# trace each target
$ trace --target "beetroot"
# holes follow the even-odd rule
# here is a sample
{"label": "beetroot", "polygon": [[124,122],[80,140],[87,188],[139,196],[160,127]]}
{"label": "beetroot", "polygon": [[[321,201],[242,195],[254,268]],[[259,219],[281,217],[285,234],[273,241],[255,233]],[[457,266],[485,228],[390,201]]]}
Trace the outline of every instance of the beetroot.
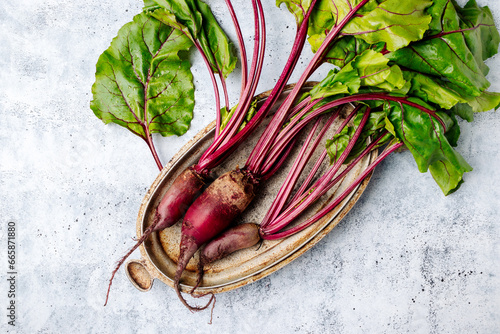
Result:
{"label": "beetroot", "polygon": [[223,258],[239,250],[251,247],[257,244],[261,239],[259,233],[259,225],[251,223],[246,223],[237,225],[227,230],[204,247],[201,254],[200,261],[202,265],[208,264],[215,261]]}
{"label": "beetroot", "polygon": [[205,183],[205,178],[196,172],[193,167],[189,167],[179,175],[165,194],[157,208],[153,225],[156,224],[155,231],[159,231],[171,226],[180,220],[189,207],[189,206],[200,193]]}
{"label": "beetroot", "polygon": [[188,210],[184,218],[182,226],[180,248],[180,253],[174,280],[174,287],[180,299],[187,308],[193,311],[197,311],[205,309],[210,303],[212,299],[203,307],[193,307],[188,304],[181,294],[179,285],[181,276],[189,261],[201,246],[212,239],[226,229],[235,218],[242,213],[254,198],[254,189],[258,183],[247,171],[236,169],[221,176],[210,185],[194,202]]}
{"label": "beetroot", "polygon": [[205,265],[221,259],[237,251],[251,247],[257,244],[261,239],[259,232],[259,225],[251,223],[243,223],[235,226],[227,230],[207,244],[202,249],[198,266],[198,278],[196,284],[191,291],[192,294],[201,283],[203,278]]}

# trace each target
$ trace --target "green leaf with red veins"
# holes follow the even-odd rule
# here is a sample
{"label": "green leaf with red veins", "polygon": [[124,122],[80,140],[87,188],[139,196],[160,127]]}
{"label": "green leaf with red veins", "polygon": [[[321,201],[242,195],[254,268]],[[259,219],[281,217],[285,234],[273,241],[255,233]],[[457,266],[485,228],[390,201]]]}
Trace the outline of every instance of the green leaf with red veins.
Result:
{"label": "green leaf with red veins", "polygon": [[309,8],[311,3],[311,0],[276,0],[276,6],[280,7],[282,5],[280,4],[285,4],[287,8],[294,16],[297,23],[297,26],[300,26],[303,20],[305,15]]}
{"label": "green leaf with red veins", "polygon": [[494,109],[498,109],[500,106],[500,93],[491,92],[485,91],[480,96],[470,99],[468,102],[474,112],[483,112],[488,111]]}
{"label": "green leaf with red veins", "polygon": [[357,56],[339,71],[330,71],[326,78],[316,85],[310,92],[312,99],[316,99],[333,96],[341,94],[353,94],[358,93],[361,86],[374,88],[385,91],[390,92],[401,89],[405,86],[406,81],[401,70],[397,65],[389,66],[388,64],[389,60],[379,53],[369,49]]}
{"label": "green leaf with red veins", "polygon": [[463,9],[457,6],[456,6],[461,18],[461,28],[467,44],[469,48],[476,58],[476,62],[480,65],[485,75],[489,72],[489,68],[484,64],[484,60],[488,59],[497,53],[500,42],[500,34],[496,28],[492,13],[488,7],[479,7],[475,0],[470,0]]}
{"label": "green leaf with red veins", "polygon": [[[436,0],[434,6],[429,9],[434,19],[431,34],[427,36],[421,41],[414,43],[407,47],[394,52],[386,56],[399,65],[418,72],[443,78],[450,83],[446,85],[460,94],[466,100],[480,96],[490,85],[484,74],[484,67],[483,60],[478,63],[477,58],[470,50],[464,34],[464,26],[453,3],[447,0]],[[437,30],[436,20],[439,20],[441,31]]]}
{"label": "green leaf with red veins", "polygon": [[[382,1],[370,0],[360,8],[342,30],[341,36],[355,36],[356,40],[349,39],[345,41],[341,39],[334,42],[341,45],[335,46],[329,51],[326,59],[342,67],[343,59],[349,60],[353,58],[350,54],[354,52],[358,54],[368,48],[372,48],[371,44],[377,44],[375,51],[380,51],[384,46],[391,51],[407,46],[411,42],[421,39],[428,28],[431,18],[424,10],[433,3],[429,0],[420,0],[410,1],[390,0]],[[323,0],[318,2],[312,13],[308,31],[309,39],[313,52],[317,51],[330,31],[336,27],[362,0]],[[341,52],[349,50],[348,54]]]}
{"label": "green leaf with red veins", "polygon": [[358,73],[360,76],[362,86],[368,86],[381,89],[385,91],[390,92],[403,88],[406,82],[403,76],[401,69],[396,65],[388,66],[388,59],[384,57],[381,53],[369,49],[361,55],[356,57],[353,61],[354,66],[358,69]]}
{"label": "green leaf with red veins", "polygon": [[[308,40],[311,45],[313,52],[316,52],[323,42],[328,32],[338,25],[352,10],[357,5],[362,2],[359,0],[319,0],[316,4],[310,18],[308,30],[309,39]],[[365,8],[374,8],[377,4],[375,0],[371,0],[362,7]]]}
{"label": "green leaf with red veins", "polygon": [[198,42],[207,58],[213,71],[218,74],[220,71],[225,78],[234,70],[237,62],[237,58],[234,54],[232,44],[229,39],[216,20],[209,6],[200,0],[148,0],[145,4],[144,10],[157,19],[165,24],[180,30],[194,42]]}
{"label": "green leaf with red veins", "polygon": [[[462,170],[455,168],[453,164],[447,160],[443,159],[436,162],[429,166],[429,170],[432,176],[443,192],[446,196],[451,194],[460,188],[461,184],[464,182],[463,178],[463,174]],[[471,168],[465,172],[469,172],[473,170]]]}
{"label": "green leaf with red veins", "polygon": [[375,9],[354,18],[348,23],[342,31],[342,35],[352,35],[365,41],[370,44],[375,44],[381,42],[386,43],[387,50],[394,51],[406,46],[411,42],[420,40],[428,29],[431,18],[426,12],[427,8],[433,4],[428,0],[414,0],[410,1],[392,0],[388,0],[380,3]]}
{"label": "green leaf with red veins", "polygon": [[186,132],[192,119],[194,104],[194,86],[186,51],[192,46],[191,41],[182,33],[143,13],[134,17],[133,21],[123,26],[111,43],[110,47],[100,56],[96,66],[96,80],[92,88],[93,97],[91,108],[97,117],[107,123],[113,122],[125,127],[137,135],[145,139],[152,133],[160,133],[164,136],[181,135]]}
{"label": "green leaf with red veins", "polygon": [[360,39],[356,38],[353,36],[346,36],[333,42],[333,45],[330,49],[325,57],[325,61],[326,61],[341,68],[351,61],[357,56],[361,54],[365,51],[369,49],[373,50],[377,52],[383,52],[386,43],[379,43],[371,45]]}
{"label": "green leaf with red veins", "polygon": [[[472,168],[458,152],[454,150],[448,139],[442,126],[430,115],[412,106],[395,102],[386,102],[385,109],[388,114],[388,118],[394,127],[397,137],[402,140],[413,155],[420,172],[426,172],[429,168],[433,176],[445,195],[447,195],[456,190],[462,182],[463,175],[467,172],[472,171]],[[453,127],[453,119],[449,117],[444,113],[438,112],[437,114],[445,123],[447,130]],[[409,99],[413,102],[428,108],[429,106],[417,99]]]}

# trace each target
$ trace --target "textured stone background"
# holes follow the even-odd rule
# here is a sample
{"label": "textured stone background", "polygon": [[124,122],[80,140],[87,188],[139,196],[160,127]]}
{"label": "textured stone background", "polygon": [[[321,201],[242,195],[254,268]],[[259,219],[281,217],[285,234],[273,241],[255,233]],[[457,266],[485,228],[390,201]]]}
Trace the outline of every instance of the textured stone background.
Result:
{"label": "textured stone background", "polygon": [[[106,49],[120,27],[141,10],[141,2],[136,0],[96,1],[19,0],[0,3],[0,217],[0,278],[7,272],[6,245],[6,223],[15,220],[18,230],[18,248],[17,325],[14,331],[6,323],[6,280],[0,283],[0,332],[37,333],[251,333],[325,333],[492,333],[500,331],[500,236],[499,217],[500,116],[493,112],[477,115],[474,124],[464,124],[459,150],[475,169],[458,192],[445,199],[428,174],[419,174],[409,153],[390,157],[376,172],[372,182],[356,207],[334,231],[309,252],[282,270],[254,284],[218,296],[212,325],[208,325],[209,312],[192,314],[181,305],[172,289],[157,282],[149,293],[139,293],[128,281],[122,270],[116,277],[108,307],[102,307],[109,276],[114,263],[132,244],[138,207],[147,189],[159,172],[143,142],[118,126],[105,125],[92,114],[89,104],[97,57]],[[269,48],[264,79],[257,91],[270,90],[286,59],[294,29],[293,18],[274,6],[274,1],[264,1],[268,18]],[[201,60],[193,55],[197,92],[197,105],[191,130],[181,138],[156,138],[161,157],[166,163],[184,143],[213,119],[213,101]],[[235,0],[245,32],[252,32],[252,23],[248,13],[249,1]],[[490,60],[492,89],[500,92],[500,57]],[[232,32],[222,1],[209,1],[217,17],[224,17],[223,25]],[[500,24],[500,3],[494,0],[477,0],[482,5],[489,5]],[[237,73],[229,83],[232,96],[236,98],[239,86]]]}

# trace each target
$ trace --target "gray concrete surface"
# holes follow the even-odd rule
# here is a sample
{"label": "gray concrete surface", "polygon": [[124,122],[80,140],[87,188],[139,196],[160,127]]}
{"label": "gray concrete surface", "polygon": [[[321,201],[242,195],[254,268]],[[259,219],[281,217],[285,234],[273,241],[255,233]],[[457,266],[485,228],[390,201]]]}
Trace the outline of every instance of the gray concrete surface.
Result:
{"label": "gray concrete surface", "polygon": [[[110,273],[116,260],[131,246],[139,204],[158,171],[144,142],[118,126],[105,125],[93,115],[89,107],[97,57],[106,49],[120,27],[141,10],[141,1],[95,1],[20,0],[0,3],[0,278],[0,331],[15,333],[439,333],[500,333],[500,227],[499,223],[500,173],[500,117],[495,111],[478,115],[472,124],[462,123],[463,132],[458,149],[474,168],[459,192],[445,198],[428,174],[419,174],[409,152],[393,156],[379,167],[362,199],[338,227],[310,251],[287,267],[256,283],[218,296],[212,325],[208,325],[210,312],[192,314],[180,303],[172,289],[157,282],[149,293],[140,293],[130,284],[122,270],[115,279],[109,305],[102,307]],[[268,22],[269,48],[264,75],[258,91],[269,90],[280,72],[291,44],[295,25],[290,15],[274,6],[274,1],[264,1]],[[193,55],[197,102],[193,123],[187,134],[179,138],[155,138],[161,159],[166,163],[179,148],[214,118],[213,102],[201,59]],[[9,221],[15,222],[17,248],[16,327],[8,326],[8,283],[7,242]],[[234,0],[245,32],[252,32],[252,22],[248,12],[249,1]],[[493,91],[500,91],[500,57],[488,61]],[[209,1],[216,15],[224,18],[223,25],[234,36],[222,1]],[[489,5],[500,25],[500,3],[494,0],[478,0],[480,5]],[[229,80],[230,92],[234,102],[240,89],[237,72]],[[303,68],[311,53],[306,52],[298,68]],[[323,67],[317,77],[325,74],[327,69]]]}

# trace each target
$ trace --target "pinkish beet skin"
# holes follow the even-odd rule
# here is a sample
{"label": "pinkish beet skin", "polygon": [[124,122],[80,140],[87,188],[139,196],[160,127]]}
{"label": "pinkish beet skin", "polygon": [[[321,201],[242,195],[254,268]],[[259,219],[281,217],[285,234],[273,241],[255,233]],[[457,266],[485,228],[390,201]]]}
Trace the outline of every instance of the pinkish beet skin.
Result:
{"label": "pinkish beet skin", "polygon": [[201,310],[205,308],[209,305],[202,307],[191,307],[181,295],[179,286],[181,276],[188,262],[201,245],[209,241],[226,229],[233,220],[245,210],[254,197],[254,183],[252,179],[246,172],[239,170],[235,170],[222,175],[209,186],[194,202],[189,208],[183,220],[181,235],[180,252],[174,279],[174,287],[180,299],[186,307],[193,311]]}
{"label": "pinkish beet skin", "polygon": [[238,225],[227,230],[219,236],[207,244],[203,249],[201,256],[201,261],[203,265],[223,258],[236,251],[254,246],[260,241],[259,229],[259,225],[255,224],[247,223]]}
{"label": "pinkish beet skin", "polygon": [[189,208],[184,218],[182,228],[182,233],[191,236],[199,246],[209,241],[226,229],[235,218],[242,213],[254,198],[254,184],[249,176],[243,171],[239,170],[235,170],[222,175],[215,181],[201,194]]}
{"label": "pinkish beet skin", "polygon": [[185,170],[179,175],[165,194],[162,199],[156,210],[155,221],[158,220],[158,223],[154,229],[156,231],[160,231],[175,224],[182,217],[196,197],[200,194],[203,187],[205,185],[203,177],[198,174],[190,167]]}

